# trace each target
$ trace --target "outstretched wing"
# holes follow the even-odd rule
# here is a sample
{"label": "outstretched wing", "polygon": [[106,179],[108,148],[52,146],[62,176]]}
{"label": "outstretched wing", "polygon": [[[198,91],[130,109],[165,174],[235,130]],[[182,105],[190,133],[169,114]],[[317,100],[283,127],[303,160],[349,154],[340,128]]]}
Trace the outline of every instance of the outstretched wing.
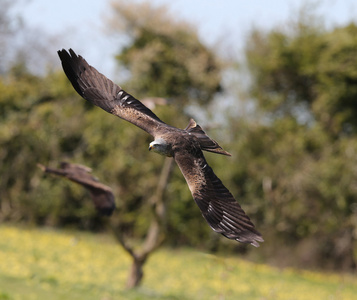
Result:
{"label": "outstretched wing", "polygon": [[109,216],[112,214],[115,208],[115,199],[113,194],[111,188],[99,182],[98,182],[97,178],[88,173],[91,169],[84,166],[76,165],[77,164],[61,163],[61,169],[55,169],[46,167],[40,164],[38,164],[41,169],[46,173],[50,173],[64,177],[83,186],[84,187],[89,190],[96,209],[102,214]]}
{"label": "outstretched wing", "polygon": [[220,233],[230,239],[233,239],[243,243],[249,243],[255,247],[259,247],[258,242],[264,241],[260,233],[256,230],[254,225],[230,192],[223,184],[219,178],[215,175],[212,169],[207,163],[201,151],[196,149],[195,154],[191,153],[187,150],[176,152],[174,157],[186,180],[190,189],[194,199],[201,211],[203,216],[214,231]]}
{"label": "outstretched wing", "polygon": [[134,124],[154,136],[164,127],[169,127],[165,123],[160,120],[155,114],[138,100],[126,92],[119,86],[115,84],[109,79],[87,63],[81,56],[77,56],[75,52],[70,48],[68,53],[65,49],[57,51],[61,60],[63,69],[68,78],[79,95],[90,102],[108,112]]}

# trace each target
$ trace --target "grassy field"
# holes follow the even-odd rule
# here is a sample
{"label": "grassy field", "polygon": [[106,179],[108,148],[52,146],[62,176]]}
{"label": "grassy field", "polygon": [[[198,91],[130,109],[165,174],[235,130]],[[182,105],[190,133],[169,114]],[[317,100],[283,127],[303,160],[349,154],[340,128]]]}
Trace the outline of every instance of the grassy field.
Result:
{"label": "grassy field", "polygon": [[41,229],[25,229],[8,226],[0,226],[0,300],[37,299],[92,299],[103,300],[126,299],[214,299],[218,300],[229,299],[288,299],[341,300],[356,299],[357,291],[357,278],[349,275],[328,274],[289,270],[282,271],[268,266],[250,263],[238,258],[214,256],[187,249],[177,250],[162,249],[155,253],[148,262],[145,269],[145,276],[142,286],[134,291],[127,291],[124,287],[131,258],[108,236],[87,234],[76,232],[65,232]]}

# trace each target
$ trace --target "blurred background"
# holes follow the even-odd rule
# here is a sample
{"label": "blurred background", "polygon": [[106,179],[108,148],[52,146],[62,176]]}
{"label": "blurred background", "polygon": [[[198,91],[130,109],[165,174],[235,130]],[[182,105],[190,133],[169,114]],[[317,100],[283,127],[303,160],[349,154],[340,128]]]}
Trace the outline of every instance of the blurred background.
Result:
{"label": "blurred background", "polygon": [[357,201],[357,4],[353,1],[159,1],[91,1],[1,0],[0,29],[0,223],[79,229],[96,232],[105,231],[107,223],[113,221],[98,215],[88,197],[88,192],[79,186],[43,174],[35,165],[39,163],[55,167],[63,160],[88,165],[99,179],[114,190],[118,209],[112,220],[120,220],[120,230],[133,239],[140,240],[145,237],[150,220],[150,197],[155,193],[164,158],[146,151],[152,137],[125,121],[120,120],[87,103],[77,95],[62,71],[56,50],[71,48],[104,74],[137,98],[160,97],[167,99],[167,104],[153,105],[153,111],[164,121],[176,127],[184,128],[192,116],[232,157],[227,158],[212,154],[205,154],[209,164],[251,218],[265,240],[259,249],[233,242],[212,232],[196,206],[180,171],[176,166],[165,188],[167,247],[191,247],[213,253],[238,254],[252,260],[282,267],[316,268],[325,270],[356,271]]}

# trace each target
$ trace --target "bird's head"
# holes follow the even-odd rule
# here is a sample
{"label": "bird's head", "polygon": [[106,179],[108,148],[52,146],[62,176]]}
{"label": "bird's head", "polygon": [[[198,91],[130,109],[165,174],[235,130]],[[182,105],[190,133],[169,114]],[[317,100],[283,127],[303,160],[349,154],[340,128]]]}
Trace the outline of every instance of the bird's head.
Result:
{"label": "bird's head", "polygon": [[164,156],[172,157],[172,154],[171,147],[164,139],[160,138],[158,138],[150,143],[149,146],[149,151],[152,151]]}

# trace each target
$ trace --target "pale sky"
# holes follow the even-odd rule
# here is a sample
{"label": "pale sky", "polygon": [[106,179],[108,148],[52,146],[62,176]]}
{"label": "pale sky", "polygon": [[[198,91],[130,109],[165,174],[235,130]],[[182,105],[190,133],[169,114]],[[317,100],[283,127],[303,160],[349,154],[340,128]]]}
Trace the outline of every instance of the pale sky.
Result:
{"label": "pale sky", "polygon": [[[60,48],[72,48],[87,59],[90,64],[97,66],[105,74],[110,76],[115,72],[113,56],[118,50],[112,39],[104,32],[105,16],[109,16],[110,0],[20,0],[17,11],[23,18],[27,25],[38,28],[52,35],[58,35],[60,45],[53,43],[54,53]],[[238,51],[241,46],[248,31],[252,25],[268,29],[274,26],[284,23],[306,1],[298,0],[193,0],[151,0],[152,4],[165,4],[178,18],[186,20],[197,25],[198,31],[202,41],[212,46],[222,39]],[[313,3],[320,3],[318,13],[324,16],[328,26],[345,24],[353,20],[357,23],[357,0],[320,0]],[[139,3],[143,0],[134,0]]]}

